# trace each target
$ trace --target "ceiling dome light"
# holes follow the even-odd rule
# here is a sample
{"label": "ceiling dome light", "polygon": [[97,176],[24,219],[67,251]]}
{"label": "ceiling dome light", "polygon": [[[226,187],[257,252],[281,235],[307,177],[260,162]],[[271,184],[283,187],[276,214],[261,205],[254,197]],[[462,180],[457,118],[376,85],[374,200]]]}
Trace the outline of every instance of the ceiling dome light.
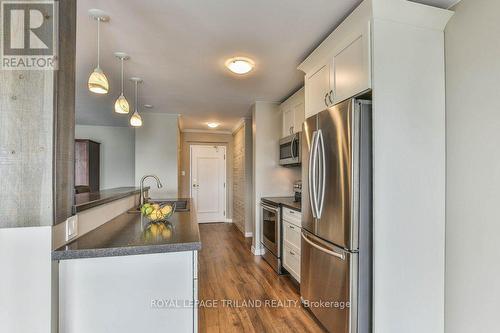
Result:
{"label": "ceiling dome light", "polygon": [[119,97],[117,99],[115,103],[114,108],[115,112],[121,114],[128,114],[130,110],[129,104],[127,100],[124,95],[123,80],[123,68],[124,60],[128,60],[129,58],[127,54],[123,52],[117,52],[116,51],[115,56],[121,60],[121,93]]}
{"label": "ceiling dome light", "polygon": [[88,80],[88,88],[91,92],[99,94],[107,94],[109,90],[109,84],[106,76],[100,67],[100,22],[105,22],[109,20],[109,16],[101,10],[97,9],[90,9],[89,12],[90,16],[97,21],[97,66],[91,74]]}
{"label": "ceiling dome light", "polygon": [[207,123],[207,126],[210,128],[216,128],[220,125],[218,124],[220,123],[211,122]]}
{"label": "ceiling dome light", "polygon": [[255,66],[255,65],[254,61],[248,58],[242,57],[237,57],[229,59],[225,62],[225,65],[228,69],[234,73],[239,74],[245,74],[251,71]]}
{"label": "ceiling dome light", "polygon": [[134,127],[138,127],[142,126],[143,122],[141,117],[138,111],[138,84],[143,82],[144,81],[140,78],[136,77],[133,77],[129,79],[134,82],[135,86],[135,109],[133,114],[130,119],[130,125]]}

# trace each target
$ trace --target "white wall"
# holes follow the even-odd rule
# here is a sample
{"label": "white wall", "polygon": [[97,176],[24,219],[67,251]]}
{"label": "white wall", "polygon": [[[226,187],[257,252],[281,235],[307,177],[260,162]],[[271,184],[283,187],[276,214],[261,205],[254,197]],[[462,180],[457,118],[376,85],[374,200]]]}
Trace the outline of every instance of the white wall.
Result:
{"label": "white wall", "polygon": [[445,30],[447,103],[446,112],[447,140],[447,202],[446,241],[446,291],[445,324],[447,333],[477,333],[498,332],[500,324],[499,312],[500,306],[500,249],[499,245],[500,225],[499,211],[500,195],[500,111],[497,101],[500,89],[500,21],[498,15],[500,11],[500,0],[462,0],[454,9],[456,13]]}
{"label": "white wall", "polygon": [[[57,296],[52,296],[53,290],[52,286],[51,235],[51,226],[45,227],[11,228],[0,228],[0,262],[2,266],[0,277],[0,332],[50,332],[57,327],[57,322],[51,318],[51,302],[57,303]],[[55,277],[57,282],[57,273]]]}
{"label": "white wall", "polygon": [[80,139],[90,139],[101,143],[100,148],[100,189],[105,189],[128,186],[134,186],[135,180],[135,138],[134,129],[127,127],[97,126],[80,125],[76,125],[75,130],[75,138]]}
{"label": "white wall", "polygon": [[439,25],[443,28],[450,13],[433,13],[432,8],[418,7],[423,21],[435,22],[435,27],[427,28],[383,18],[375,18],[373,24],[373,221],[373,264],[374,292],[373,309],[375,333],[438,333],[444,331],[445,199],[445,88],[444,65],[444,34]]}
{"label": "white wall", "polygon": [[141,177],[148,174],[153,174],[159,177],[164,187],[158,190],[154,179],[148,179],[145,183],[151,187],[150,194],[151,198],[166,198],[177,197],[178,193],[178,146],[179,142],[178,123],[178,115],[146,113],[142,115],[143,123],[142,127],[136,128],[135,145],[135,175],[136,185],[139,186]]}
{"label": "white wall", "polygon": [[253,205],[255,212],[254,216],[253,247],[257,252],[261,248],[260,211],[260,201],[261,197],[283,196],[293,196],[293,183],[302,177],[298,168],[287,168],[279,166],[279,141],[282,131],[282,120],[278,103],[262,102],[257,102],[252,106],[253,156]]}

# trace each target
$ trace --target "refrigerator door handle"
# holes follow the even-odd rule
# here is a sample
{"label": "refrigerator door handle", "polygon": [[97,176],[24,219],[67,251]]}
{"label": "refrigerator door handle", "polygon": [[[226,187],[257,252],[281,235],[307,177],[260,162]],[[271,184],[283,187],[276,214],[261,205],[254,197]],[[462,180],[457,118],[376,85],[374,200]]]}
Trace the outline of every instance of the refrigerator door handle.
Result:
{"label": "refrigerator door handle", "polygon": [[308,176],[309,180],[309,186],[308,186],[310,202],[312,211],[313,218],[317,218],[317,201],[316,178],[316,158],[317,148],[316,150],[317,144],[317,131],[313,132],[311,147],[311,152],[309,156],[309,172]]}
{"label": "refrigerator door handle", "polygon": [[322,245],[317,244],[312,241],[302,232],[301,235],[304,240],[305,241],[310,245],[319,250],[325,253],[336,257],[342,260],[345,260],[345,255],[340,253],[335,252],[321,246]]}
{"label": "refrigerator door handle", "polygon": [[317,205],[318,206],[317,217],[320,220],[322,215],[324,204],[325,189],[326,175],[326,164],[325,151],[323,135],[321,130],[318,130],[318,136],[317,143],[318,149],[319,155],[318,153],[319,173],[319,177],[318,199],[319,201]]}

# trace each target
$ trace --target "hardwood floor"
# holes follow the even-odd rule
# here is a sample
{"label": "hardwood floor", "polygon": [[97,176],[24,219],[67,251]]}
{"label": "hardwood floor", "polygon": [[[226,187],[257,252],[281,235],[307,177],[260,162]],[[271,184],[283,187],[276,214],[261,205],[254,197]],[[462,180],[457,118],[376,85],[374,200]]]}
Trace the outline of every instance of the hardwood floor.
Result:
{"label": "hardwood floor", "polygon": [[227,223],[218,223],[214,224],[200,224],[200,230],[202,241],[202,249],[199,253],[199,332],[324,332],[310,314],[300,304],[300,297],[298,288],[288,276],[278,276],[264,260],[250,252],[250,239],[245,239],[235,225]]}

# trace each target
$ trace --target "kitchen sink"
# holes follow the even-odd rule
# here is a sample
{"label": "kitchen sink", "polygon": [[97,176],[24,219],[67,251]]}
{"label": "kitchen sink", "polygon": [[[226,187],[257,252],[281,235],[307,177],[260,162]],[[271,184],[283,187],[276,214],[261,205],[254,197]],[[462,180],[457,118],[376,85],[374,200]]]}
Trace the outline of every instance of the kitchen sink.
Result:
{"label": "kitchen sink", "polygon": [[[165,204],[175,205],[175,207],[174,211],[177,212],[189,212],[190,210],[189,204],[189,200],[185,199],[182,199],[178,200],[152,200],[152,202],[162,205]],[[140,212],[140,206],[137,207],[132,209],[128,211],[129,213]]]}

